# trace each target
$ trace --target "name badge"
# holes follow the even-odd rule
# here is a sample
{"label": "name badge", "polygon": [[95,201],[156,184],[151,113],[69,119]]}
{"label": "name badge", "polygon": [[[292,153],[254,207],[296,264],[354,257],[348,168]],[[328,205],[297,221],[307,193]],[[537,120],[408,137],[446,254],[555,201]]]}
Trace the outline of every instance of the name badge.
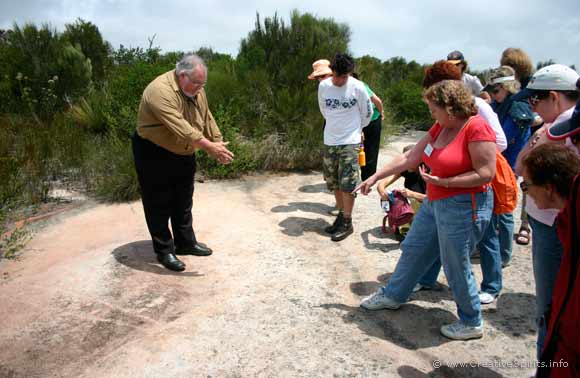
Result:
{"label": "name badge", "polygon": [[432,148],[431,144],[429,144],[425,147],[424,152],[428,157],[430,157],[433,151],[433,146]]}

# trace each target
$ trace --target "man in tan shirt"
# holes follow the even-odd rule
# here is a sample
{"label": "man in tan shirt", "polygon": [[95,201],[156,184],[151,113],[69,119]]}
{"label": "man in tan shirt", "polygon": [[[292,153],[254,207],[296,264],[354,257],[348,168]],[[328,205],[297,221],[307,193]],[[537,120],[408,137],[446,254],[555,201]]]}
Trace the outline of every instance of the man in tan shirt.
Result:
{"label": "man in tan shirt", "polygon": [[[192,216],[191,211],[194,186],[195,162],[195,150],[202,149],[223,164],[229,164],[233,159],[233,153],[227,149],[227,142],[223,142],[221,133],[209,109],[204,88],[207,78],[207,69],[202,59],[195,55],[188,55],[178,62],[175,69],[158,76],[144,90],[139,109],[137,129],[133,137],[133,152],[147,225],[152,238],[154,250],[160,263],[170,270],[181,271],[185,270],[185,265],[175,255],[191,255],[206,256],[211,254],[212,250],[202,243],[198,242],[192,227]],[[173,236],[167,225],[170,219]]]}

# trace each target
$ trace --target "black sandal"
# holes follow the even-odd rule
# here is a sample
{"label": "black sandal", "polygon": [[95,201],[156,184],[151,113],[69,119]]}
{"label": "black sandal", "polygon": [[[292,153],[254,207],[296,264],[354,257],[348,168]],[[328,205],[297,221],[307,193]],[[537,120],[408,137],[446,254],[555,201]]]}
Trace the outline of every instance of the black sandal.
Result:
{"label": "black sandal", "polygon": [[516,243],[520,245],[528,245],[530,241],[530,229],[528,228],[522,227],[518,232],[516,239]]}

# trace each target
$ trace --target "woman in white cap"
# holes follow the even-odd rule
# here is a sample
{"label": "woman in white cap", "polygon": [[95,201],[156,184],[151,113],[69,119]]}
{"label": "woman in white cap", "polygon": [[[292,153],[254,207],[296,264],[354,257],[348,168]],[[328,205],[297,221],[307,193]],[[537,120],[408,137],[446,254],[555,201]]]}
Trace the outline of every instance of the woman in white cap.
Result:
{"label": "woman in white cap", "polygon": [[[516,80],[514,69],[508,66],[502,66],[492,71],[490,75],[488,84],[485,88],[491,95],[493,101],[491,105],[497,114],[507,140],[507,147],[502,153],[514,171],[517,156],[528,140],[531,133],[530,128],[534,121],[535,117],[529,104],[525,99],[518,100],[516,96],[520,89],[520,83]],[[514,228],[514,221],[513,212],[502,214],[499,219],[498,228],[500,235],[500,249],[503,268],[508,266],[511,262]],[[529,229],[525,228],[523,232],[529,237]]]}
{"label": "woman in white cap", "polygon": [[[534,135],[518,156],[516,167],[516,173],[523,174],[522,161],[535,146],[550,142],[546,134],[547,130],[554,124],[569,120],[573,113],[576,102],[580,97],[579,81],[580,75],[572,69],[564,65],[554,64],[541,69],[532,76],[525,93],[534,111],[538,113],[544,120],[545,124]],[[559,210],[553,209],[539,208],[534,199],[529,199],[526,204],[530,224],[532,228],[532,246],[533,264],[536,292],[536,315],[539,329],[538,334],[537,348],[538,358],[542,349],[546,332],[546,325],[544,316],[551,303],[554,284],[560,267],[563,251],[563,247],[558,237],[556,220]],[[579,146],[574,144],[569,137],[558,143],[564,143],[579,154]]]}

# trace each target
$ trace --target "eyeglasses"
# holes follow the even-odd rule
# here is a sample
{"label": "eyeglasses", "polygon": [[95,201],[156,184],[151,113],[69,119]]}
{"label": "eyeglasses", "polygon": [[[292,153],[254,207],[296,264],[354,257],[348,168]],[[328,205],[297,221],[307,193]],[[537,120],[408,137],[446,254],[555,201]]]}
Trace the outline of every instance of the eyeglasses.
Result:
{"label": "eyeglasses", "polygon": [[193,84],[197,87],[204,87],[206,85],[206,81],[201,82],[199,81],[195,81],[189,76],[186,77],[190,80],[190,82]]}
{"label": "eyeglasses", "polygon": [[544,91],[540,92],[537,92],[528,98],[528,101],[531,106],[536,106],[539,102],[548,97],[549,97],[549,91]]}
{"label": "eyeglasses", "polygon": [[499,84],[494,86],[490,89],[490,93],[496,95],[500,92],[501,88],[501,84],[500,86]]}
{"label": "eyeglasses", "polygon": [[521,182],[520,183],[520,187],[522,191],[524,193],[528,191],[529,187],[534,186],[535,186],[535,184],[527,182],[525,180]]}

